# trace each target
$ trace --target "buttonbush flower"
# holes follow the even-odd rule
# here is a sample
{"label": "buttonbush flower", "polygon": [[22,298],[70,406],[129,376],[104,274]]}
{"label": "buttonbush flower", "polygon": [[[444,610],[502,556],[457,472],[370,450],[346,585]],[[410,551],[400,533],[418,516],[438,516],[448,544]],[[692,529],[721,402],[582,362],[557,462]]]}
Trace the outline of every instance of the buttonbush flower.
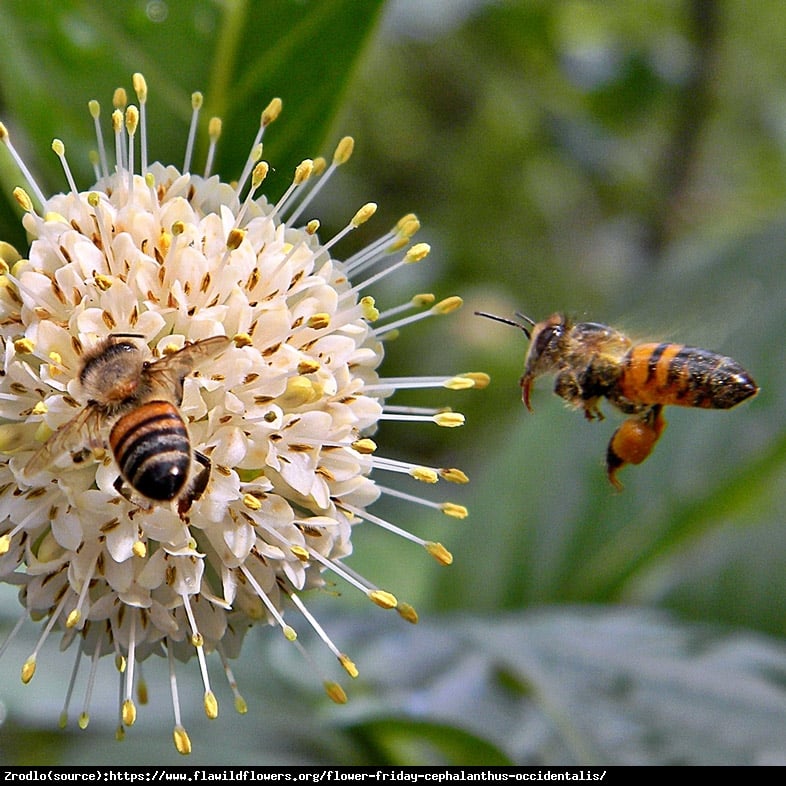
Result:
{"label": "buttonbush flower", "polygon": [[[259,131],[238,182],[229,184],[210,172],[222,124],[215,118],[209,124],[210,145],[204,175],[192,172],[192,153],[202,97],[196,93],[183,168],[148,162],[145,79],[137,73],[132,81],[139,105],[129,105],[123,89],[114,93],[111,154],[104,142],[99,103],[89,102],[98,140],[95,186],[80,192],[69,169],[63,141],[52,142],[68,183],[66,192],[46,197],[15,150],[6,127],[0,123],[0,136],[27,180],[15,193],[31,243],[26,259],[4,243],[0,248],[0,580],[18,586],[23,611],[12,637],[27,620],[41,625],[38,641],[22,668],[22,682],[31,681],[45,641],[56,632],[76,655],[61,720],[65,724],[81,661],[90,662],[78,725],[86,727],[98,659],[114,655],[119,674],[118,738],[134,723],[145,687],[138,668],[140,661],[161,655],[169,666],[176,750],[187,754],[192,747],[179,708],[176,661],[195,661],[203,683],[205,713],[214,719],[219,711],[205,659],[220,658],[239,713],[246,710],[228,662],[239,654],[245,632],[256,622],[277,626],[301,650],[291,613],[313,628],[352,678],[358,670],[309,612],[303,594],[339,580],[413,623],[416,611],[347,566],[353,528],[365,521],[415,542],[444,565],[453,559],[440,543],[425,540],[368,511],[383,493],[463,519],[467,510],[458,503],[428,500],[377,481],[392,472],[426,483],[467,481],[459,469],[422,466],[381,456],[371,436],[382,420],[425,421],[448,427],[462,425],[463,417],[450,409],[428,410],[387,403],[396,390],[419,387],[472,388],[487,384],[481,372],[444,377],[385,378],[378,373],[386,340],[423,317],[448,313],[462,304],[456,296],[439,301],[425,293],[380,312],[372,294],[384,279],[427,257],[428,245],[411,242],[419,221],[410,214],[363,250],[340,262],[332,253],[343,236],[370,220],[377,206],[363,205],[335,237],[320,241],[317,220],[305,220],[311,201],[353,150],[351,137],[340,141],[331,161],[306,159],[296,168],[291,185],[274,205],[259,193],[269,167],[261,158],[263,134],[282,109],[277,98],[262,112]],[[146,402],[144,386],[109,407],[94,403],[117,379],[85,380],[85,363],[118,342],[145,360],[133,383],[178,351],[219,335],[208,357],[186,349],[164,388],[187,426],[191,447],[203,461],[193,463],[187,488],[206,466],[210,475],[201,488],[162,503],[140,493],[132,479],[123,478],[107,436],[118,416]],[[325,677],[326,691],[337,703],[347,700],[341,685]]]}

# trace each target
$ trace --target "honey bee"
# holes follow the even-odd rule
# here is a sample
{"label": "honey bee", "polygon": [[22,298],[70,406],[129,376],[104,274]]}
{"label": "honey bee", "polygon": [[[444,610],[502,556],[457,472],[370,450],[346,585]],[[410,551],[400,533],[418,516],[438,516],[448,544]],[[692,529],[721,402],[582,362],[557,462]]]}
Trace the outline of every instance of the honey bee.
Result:
{"label": "honey bee", "polygon": [[520,383],[523,402],[531,412],[530,394],[534,380],[543,374],[556,373],[554,392],[574,407],[583,409],[586,419],[603,420],[599,405],[602,397],[629,417],[616,429],[607,447],[606,466],[609,479],[618,490],[623,487],[615,474],[627,464],[640,464],[650,455],[666,424],[662,411],[664,406],[671,405],[712,409],[728,409],[755,395],[759,389],[748,372],[735,360],[704,349],[666,342],[634,343],[620,331],[602,324],[590,322],[574,323],[558,312],[538,323],[520,313],[515,314],[522,321],[518,322],[483,312],[475,314],[515,326],[524,332],[530,342]]}
{"label": "honey bee", "polygon": [[[31,458],[23,472],[30,479],[68,452],[77,464],[91,454],[100,456],[108,442],[119,472],[114,488],[125,497],[145,507],[177,499],[179,512],[182,516],[194,501],[202,495],[208,483],[211,465],[207,456],[192,450],[187,428],[178,408],[182,401],[184,380],[197,364],[222,352],[230,343],[230,338],[219,336],[198,341],[157,360],[147,360],[136,335],[112,334],[84,356],[78,377],[80,389],[87,402],[79,414],[55,431]],[[192,474],[192,459],[202,466]],[[143,499],[138,501],[130,494],[129,488]]]}

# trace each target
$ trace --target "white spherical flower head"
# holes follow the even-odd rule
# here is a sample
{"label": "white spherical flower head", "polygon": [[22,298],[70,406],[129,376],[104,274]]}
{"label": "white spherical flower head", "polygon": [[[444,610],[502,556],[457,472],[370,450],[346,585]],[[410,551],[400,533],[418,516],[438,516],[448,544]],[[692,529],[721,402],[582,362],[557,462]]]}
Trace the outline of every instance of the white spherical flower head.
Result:
{"label": "white spherical flower head", "polygon": [[[352,571],[343,561],[351,552],[352,528],[365,521],[419,543],[443,565],[452,559],[439,543],[425,541],[368,511],[382,492],[464,518],[464,506],[431,500],[377,483],[380,472],[407,473],[423,483],[467,481],[461,470],[419,466],[378,456],[371,435],[381,419],[428,421],[445,426],[462,425],[459,413],[386,405],[395,390],[410,387],[481,388],[488,380],[482,373],[443,377],[383,378],[378,375],[385,338],[421,317],[453,311],[462,301],[422,295],[380,314],[368,291],[382,279],[426,257],[428,246],[411,243],[418,219],[407,215],[389,232],[344,262],[333,257],[334,244],[373,215],[375,205],[364,205],[335,238],[320,242],[317,222],[299,220],[315,195],[352,152],[352,139],[342,139],[331,162],[307,160],[297,167],[292,184],[274,206],[258,193],[268,167],[260,158],[262,135],[282,108],[277,98],[264,111],[246,168],[235,186],[209,174],[221,122],[212,119],[206,174],[191,172],[191,153],[202,96],[193,95],[194,117],[183,170],[147,161],[144,78],[134,75],[139,110],[120,97],[113,113],[114,163],[104,150],[98,102],[89,102],[98,137],[95,186],[80,193],[69,170],[62,141],[52,143],[65,171],[69,191],[46,198],[17,154],[2,123],[0,136],[22,169],[29,187],[15,191],[32,242],[26,259],[0,247],[0,580],[21,585],[22,619],[41,621],[41,637],[21,670],[24,683],[32,679],[40,650],[50,633],[59,630],[79,659],[115,655],[120,674],[119,735],[136,720],[137,662],[155,654],[169,659],[176,750],[187,754],[192,746],[180,718],[174,662],[196,656],[203,683],[205,713],[216,718],[219,707],[208,677],[206,657],[218,653],[239,712],[246,708],[226,660],[238,655],[245,631],[257,621],[276,625],[298,647],[296,627],[283,618],[293,610],[315,630],[351,677],[358,672],[305,607],[302,592],[323,586],[325,572],[333,573],[383,608],[394,608],[411,623],[417,619],[414,609]],[[338,683],[325,678],[327,693],[338,702],[347,699]],[[87,725],[93,668],[78,723]]]}

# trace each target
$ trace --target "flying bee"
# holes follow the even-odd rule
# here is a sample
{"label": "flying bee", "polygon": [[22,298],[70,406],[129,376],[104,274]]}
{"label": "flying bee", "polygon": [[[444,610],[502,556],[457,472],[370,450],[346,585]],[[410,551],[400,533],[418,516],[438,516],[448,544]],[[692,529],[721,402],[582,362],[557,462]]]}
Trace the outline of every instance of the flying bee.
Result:
{"label": "flying bee", "polygon": [[[182,402],[184,378],[200,363],[218,354],[228,347],[231,340],[223,335],[201,340],[156,360],[147,359],[135,335],[112,334],[84,356],[78,376],[80,389],[87,402],[79,414],[55,431],[25,466],[24,475],[31,477],[46,469],[67,452],[74,462],[84,461],[88,454],[100,455],[107,442],[120,472],[114,488],[132,502],[129,488],[142,497],[144,506],[178,499],[178,512],[183,515],[194,501],[202,495],[208,483],[211,465],[208,457],[192,449],[187,428],[178,408]],[[192,457],[201,466],[192,474]]]}
{"label": "flying bee", "polygon": [[704,349],[673,343],[634,343],[620,331],[602,324],[589,322],[574,323],[558,312],[539,323],[517,312],[518,322],[483,312],[475,314],[515,326],[524,332],[530,342],[520,383],[524,403],[531,412],[530,394],[534,380],[544,374],[556,374],[554,392],[574,407],[583,409],[586,419],[603,420],[599,405],[602,397],[629,417],[616,429],[607,447],[606,464],[609,480],[618,490],[623,487],[615,475],[625,464],[640,464],[650,455],[666,424],[662,411],[664,406],[671,405],[712,409],[728,409],[755,395],[759,389],[748,372],[735,360]]}

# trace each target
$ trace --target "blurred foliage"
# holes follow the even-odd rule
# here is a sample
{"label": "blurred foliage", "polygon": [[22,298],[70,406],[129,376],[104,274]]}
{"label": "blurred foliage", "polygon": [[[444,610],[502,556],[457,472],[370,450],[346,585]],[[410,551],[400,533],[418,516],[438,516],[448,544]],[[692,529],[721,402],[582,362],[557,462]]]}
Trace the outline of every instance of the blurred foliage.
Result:
{"label": "blurred foliage", "polygon": [[[418,213],[433,254],[409,276],[374,294],[383,309],[418,291],[464,295],[465,309],[390,342],[386,375],[488,370],[494,382],[484,391],[406,396],[406,404],[449,404],[468,415],[461,431],[384,424],[376,438],[386,455],[463,468],[473,482],[442,492],[472,511],[460,524],[387,499],[374,510],[420,535],[444,542],[455,553],[452,568],[441,568],[386,533],[357,528],[353,567],[418,606],[423,622],[412,631],[396,618],[383,632],[350,597],[318,599],[318,606],[336,621],[331,630],[361,668],[346,707],[327,707],[309,669],[298,668],[266,632],[247,644],[238,669],[253,717],[194,728],[195,753],[189,763],[421,763],[782,764],[786,660],[786,366],[782,339],[786,329],[786,52],[781,45],[786,7],[776,2],[681,0],[595,2],[402,0],[390,3],[382,27],[374,27],[379,5],[362,0],[245,2],[60,2],[57,7],[10,1],[0,7],[7,38],[0,83],[1,115],[47,190],[64,187],[48,141],[63,137],[81,184],[90,183],[85,154],[92,132],[85,101],[96,96],[108,108],[112,89],[140,69],[148,79],[156,156],[180,162],[192,90],[205,91],[205,112],[225,117],[219,172],[237,176],[266,102],[281,94],[286,110],[266,139],[265,155],[286,181],[299,158],[325,152],[345,132],[358,138],[357,152],[317,209],[328,237],[366,200],[381,203],[375,226],[385,228],[410,209]],[[508,316],[518,309],[538,320],[557,309],[620,327],[632,335],[706,346],[739,359],[762,387],[759,396],[733,412],[667,411],[668,428],[648,462],[622,472],[625,491],[616,494],[605,479],[603,456],[618,417],[592,424],[562,406],[545,379],[536,386],[532,416],[522,407],[517,383],[527,345],[522,333],[472,316],[476,308]],[[97,744],[95,734],[112,734],[113,689],[94,699],[95,730],[74,735],[51,732],[59,710],[61,671],[53,668],[28,688],[3,689],[8,716],[0,732],[0,751],[26,762],[173,761],[167,721],[158,729],[145,711],[123,747]],[[2,237],[21,243],[17,216],[11,206],[0,214]],[[21,703],[43,683],[52,685],[39,709]],[[19,182],[0,154],[5,198]],[[27,653],[14,647],[3,658],[9,672]],[[150,9],[169,12],[161,22],[150,21]],[[368,242],[366,227],[349,244]]]}

